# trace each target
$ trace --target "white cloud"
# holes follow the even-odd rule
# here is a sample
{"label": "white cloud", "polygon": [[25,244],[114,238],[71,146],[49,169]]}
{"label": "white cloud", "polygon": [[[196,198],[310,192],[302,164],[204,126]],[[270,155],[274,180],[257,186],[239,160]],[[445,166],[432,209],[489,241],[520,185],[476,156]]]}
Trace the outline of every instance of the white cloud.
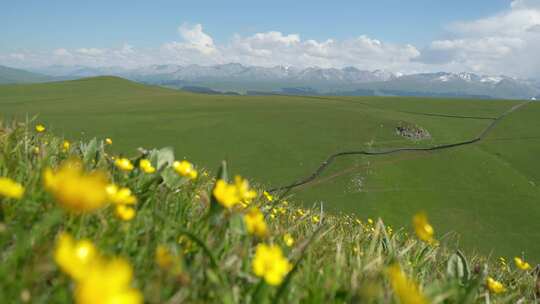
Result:
{"label": "white cloud", "polygon": [[185,42],[176,43],[176,47],[178,47],[197,50],[203,54],[208,55],[215,53],[217,51],[213,41],[212,37],[204,32],[201,24],[197,24],[191,27],[187,24],[183,24],[185,25],[180,26],[178,30]]}
{"label": "white cloud", "polygon": [[422,50],[422,55],[416,60],[446,70],[461,70],[490,74],[503,74],[522,77],[540,77],[540,62],[537,54],[540,54],[540,0],[517,0],[512,2],[507,10],[496,15],[471,21],[456,22],[448,27],[450,33],[454,38],[450,39],[433,41],[426,49]]}
{"label": "white cloud", "polygon": [[64,48],[58,48],[60,49],[56,49],[53,51],[53,55],[58,56],[64,56],[69,57],[73,55],[66,49]]}
{"label": "white cloud", "polygon": [[59,48],[49,52],[33,52],[25,50],[0,55],[0,64],[24,67],[41,66],[57,64],[64,65],[106,66],[137,67],[154,64],[195,64],[208,65],[235,62],[249,65],[270,66],[280,65],[302,67],[316,66],[325,67],[337,67],[354,66],[358,68],[370,70],[381,69],[402,73],[441,71],[468,71],[486,74],[503,74],[522,77],[540,77],[540,61],[537,54],[540,54],[540,0],[513,0],[506,10],[494,15],[474,20],[454,22],[446,27],[446,39],[434,40],[422,49],[410,44],[397,44],[363,35],[341,40],[333,39],[316,40],[302,37],[298,34],[275,31],[260,32],[249,35],[233,35],[231,39],[225,43],[217,44],[211,35],[205,31],[201,24],[183,24],[178,28],[179,40],[166,42],[155,48],[140,49],[126,43],[114,48],[102,48],[84,47],[73,49]]}
{"label": "white cloud", "polygon": [[511,8],[516,9],[525,9],[536,8],[540,8],[540,0],[513,0],[511,4]]}
{"label": "white cloud", "polygon": [[11,53],[10,55],[9,53],[9,58],[11,58],[15,60],[19,60],[22,61],[26,59],[27,58],[26,54],[22,53]]}
{"label": "white cloud", "polygon": [[243,37],[236,35],[230,44],[222,51],[226,59],[250,64],[266,66],[283,65],[304,67],[309,66],[335,67],[354,66],[365,69],[375,69],[380,68],[391,69],[400,64],[404,64],[419,55],[418,49],[410,45],[399,45],[384,43],[378,40],[363,36],[341,41],[330,39],[324,41],[308,40],[302,40],[298,34],[290,34],[286,35],[280,32],[272,31],[264,33],[257,33],[251,36]]}
{"label": "white cloud", "polygon": [[5,59],[0,58],[0,63],[23,67],[31,67],[57,64],[64,65],[108,66],[135,67],[152,64],[199,64],[206,65],[235,62],[251,65],[270,66],[281,65],[303,67],[311,66],[334,67],[354,66],[364,69],[386,69],[400,71],[414,58],[419,56],[419,52],[414,46],[388,43],[363,35],[355,38],[339,41],[332,39],[323,40],[303,39],[298,34],[273,31],[256,33],[246,36],[235,35],[227,43],[216,45],[212,37],[205,32],[201,24],[184,24],[177,29],[182,40],[163,43],[159,48],[149,49],[138,49],[128,44],[124,44],[117,48],[100,48],[84,47],[71,50],[59,48],[49,52],[26,52],[17,58]]}
{"label": "white cloud", "polygon": [[77,53],[81,55],[95,57],[105,54],[106,50],[102,49],[94,48],[80,48],[76,50]]}

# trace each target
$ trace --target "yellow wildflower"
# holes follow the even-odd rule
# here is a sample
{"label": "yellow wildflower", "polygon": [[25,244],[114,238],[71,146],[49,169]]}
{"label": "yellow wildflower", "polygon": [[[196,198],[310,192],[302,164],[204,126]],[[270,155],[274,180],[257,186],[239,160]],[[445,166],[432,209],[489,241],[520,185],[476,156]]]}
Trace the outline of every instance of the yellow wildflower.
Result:
{"label": "yellow wildflower", "polygon": [[37,155],[38,154],[40,153],[40,148],[36,146],[32,148],[32,152]]}
{"label": "yellow wildflower", "polygon": [[316,224],[320,222],[320,217],[317,215],[313,215],[311,219],[312,221],[312,223]]}
{"label": "yellow wildflower", "polygon": [[75,241],[68,233],[61,233],[57,239],[54,257],[55,261],[63,272],[69,275],[75,280],[81,280],[95,264],[99,262],[100,258],[96,249],[91,241],[87,240],[83,240]]}
{"label": "yellow wildflower", "polygon": [[408,278],[407,277],[398,264],[394,264],[387,269],[387,274],[389,278],[390,284],[394,292],[395,296],[399,299],[400,303],[405,304],[418,304],[429,303],[425,297],[421,292],[418,287],[416,283]]}
{"label": "yellow wildflower", "polygon": [[239,198],[244,205],[245,203],[245,206],[249,205],[253,199],[257,196],[257,192],[252,189],[250,189],[248,181],[240,176],[235,176],[235,184],[237,188]]}
{"label": "yellow wildflower", "polygon": [[425,213],[422,212],[417,214],[413,217],[413,225],[418,238],[425,242],[430,244],[434,243],[434,230],[433,228],[428,221],[427,216]]}
{"label": "yellow wildflower", "polygon": [[273,197],[271,194],[266,191],[264,191],[263,194],[268,201],[271,202],[272,202],[274,198]]}
{"label": "yellow wildflower", "polygon": [[173,164],[173,168],[179,175],[190,178],[191,179],[196,179],[198,175],[198,173],[194,168],[193,164],[185,160],[181,160],[183,161],[174,161]]}
{"label": "yellow wildflower", "polygon": [[56,172],[49,168],[45,170],[43,178],[45,187],[49,192],[51,192],[60,205],[66,209],[75,212],[89,212],[100,208],[106,205],[108,196],[106,191],[107,181],[104,173],[97,171],[89,173],[84,173],[80,160],[71,160],[63,163]]}
{"label": "yellow wildflower", "polygon": [[530,269],[531,268],[530,264],[526,262],[522,259],[518,257],[515,257],[514,260],[516,266],[520,269],[525,271]]}
{"label": "yellow wildflower", "polygon": [[155,167],[152,166],[151,162],[147,159],[142,159],[141,161],[140,159],[139,165],[140,169],[144,172],[150,174],[155,172],[156,171]]}
{"label": "yellow wildflower", "polygon": [[126,261],[119,259],[105,260],[99,253],[92,242],[85,240],[75,241],[68,233],[62,233],[58,238],[54,255],[55,260],[59,267],[75,281],[75,302],[84,304],[97,303],[109,303],[138,304],[144,302],[140,292],[130,287],[132,279],[132,270],[130,265]]}
{"label": "yellow wildflower", "polygon": [[24,193],[24,187],[20,184],[7,177],[0,177],[0,195],[4,196],[8,198],[20,199]]}
{"label": "yellow wildflower", "polygon": [[113,303],[130,304],[143,304],[143,297],[141,292],[131,287],[131,283],[133,275],[133,271],[130,265],[123,259],[116,258],[109,261],[104,262],[91,268],[85,277],[76,284],[75,291],[75,302],[79,304]]}
{"label": "yellow wildflower", "polygon": [[62,150],[63,152],[67,152],[70,148],[71,145],[69,141],[68,140],[64,140],[62,144]]}
{"label": "yellow wildflower", "polygon": [[106,191],[110,202],[121,205],[131,205],[136,204],[137,200],[137,199],[132,193],[130,189],[126,187],[121,187],[121,188],[114,184],[110,184],[106,186]]}
{"label": "yellow wildflower", "polygon": [[232,207],[240,202],[240,200],[237,187],[233,184],[229,184],[220,178],[216,183],[213,190],[213,194],[217,201],[222,205],[227,208],[231,208]]}
{"label": "yellow wildflower", "polygon": [[166,270],[173,266],[174,262],[174,258],[172,254],[170,252],[168,248],[163,245],[159,245],[156,247],[155,256],[155,261],[158,266]]}
{"label": "yellow wildflower", "polygon": [[281,248],[275,245],[258,244],[256,248],[255,256],[252,262],[253,273],[258,276],[264,278],[267,284],[272,285],[277,285],[281,284],[284,278],[292,268],[292,266],[289,262],[283,255]]}
{"label": "yellow wildflower", "polygon": [[373,225],[374,223],[374,221],[370,218],[369,217],[367,221],[369,225]]}
{"label": "yellow wildflower", "polygon": [[39,133],[45,132],[46,129],[44,125],[40,124],[38,124],[35,126],[35,130]]}
{"label": "yellow wildflower", "polygon": [[129,221],[134,218],[134,217],[136,213],[135,209],[129,206],[125,205],[117,205],[115,209],[117,217],[124,221]]}
{"label": "yellow wildflower", "polygon": [[302,209],[300,208],[301,209],[297,209],[297,214],[302,217],[303,216],[307,213]]}
{"label": "yellow wildflower", "polygon": [[287,233],[283,235],[283,240],[286,245],[286,246],[291,247],[294,245],[294,238],[290,235],[292,234]]}
{"label": "yellow wildflower", "polygon": [[119,158],[115,160],[115,166],[124,171],[130,171],[134,169],[134,167],[130,160],[126,158]]}
{"label": "yellow wildflower", "polygon": [[497,281],[491,277],[488,277],[486,281],[488,289],[493,293],[496,294],[502,293],[506,291],[505,287],[504,286],[501,282]]}
{"label": "yellow wildflower", "polygon": [[194,251],[194,244],[192,240],[184,235],[180,235],[178,239],[178,243],[183,249],[182,253],[187,254],[191,252]]}
{"label": "yellow wildflower", "polygon": [[246,226],[248,232],[257,236],[263,238],[267,235],[268,229],[265,221],[264,216],[260,210],[256,208],[251,208],[244,216],[244,222]]}
{"label": "yellow wildflower", "polygon": [[107,145],[112,145],[113,143],[112,139],[111,138],[107,138],[106,137],[105,142]]}

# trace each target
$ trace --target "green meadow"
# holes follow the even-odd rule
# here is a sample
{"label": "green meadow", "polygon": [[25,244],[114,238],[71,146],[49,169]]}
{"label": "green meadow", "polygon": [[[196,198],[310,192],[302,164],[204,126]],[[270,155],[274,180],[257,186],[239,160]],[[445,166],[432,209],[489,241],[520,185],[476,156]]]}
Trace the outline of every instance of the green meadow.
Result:
{"label": "green meadow", "polygon": [[[73,140],[111,137],[114,142],[112,149],[116,154],[135,155],[137,148],[173,147],[177,158],[185,158],[203,168],[215,169],[224,158],[231,169],[267,188],[285,185],[310,175],[331,153],[352,150],[375,150],[399,147],[422,147],[464,141],[475,137],[497,117],[521,101],[372,97],[232,96],[192,94],[180,91],[143,85],[112,77],[101,77],[72,81],[39,84],[0,86],[0,118],[23,121],[37,115],[36,121],[43,123],[54,133]],[[522,255],[533,261],[540,262],[540,163],[538,159],[540,152],[540,103],[530,103],[503,119],[481,142],[451,149],[431,152],[406,152],[383,156],[348,156],[338,159],[315,181],[291,191],[292,200],[309,207],[322,205],[325,211],[352,213],[363,219],[380,217],[388,224],[398,228],[409,225],[411,216],[419,210],[427,211],[439,236],[452,232],[459,233],[459,246],[485,254],[510,257]],[[397,134],[396,127],[404,123],[419,126],[429,131],[431,138],[414,142]]]}

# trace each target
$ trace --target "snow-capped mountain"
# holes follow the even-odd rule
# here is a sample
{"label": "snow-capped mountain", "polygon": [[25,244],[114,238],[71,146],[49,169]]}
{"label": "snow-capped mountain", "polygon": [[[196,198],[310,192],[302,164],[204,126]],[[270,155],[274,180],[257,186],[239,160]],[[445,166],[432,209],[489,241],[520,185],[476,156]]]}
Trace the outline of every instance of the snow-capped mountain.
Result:
{"label": "snow-capped mountain", "polygon": [[[218,65],[206,66],[192,64],[183,66],[171,64],[149,66],[132,69],[113,67],[92,68],[81,66],[64,67],[56,66],[32,70],[46,75],[76,78],[103,75],[113,75],[151,84],[164,85],[181,88],[187,86],[198,86],[216,90],[244,92],[252,90],[278,92],[284,88],[288,91],[317,92],[324,94],[355,94],[392,95],[459,96],[507,98],[528,98],[540,95],[540,83],[534,80],[520,79],[499,75],[481,75],[467,72],[455,73],[444,72],[411,74],[397,74],[384,70],[366,71],[355,67],[333,68],[310,67],[306,68],[299,68],[283,66],[265,67],[244,65],[237,63],[230,63]],[[295,91],[294,88],[303,88]]]}

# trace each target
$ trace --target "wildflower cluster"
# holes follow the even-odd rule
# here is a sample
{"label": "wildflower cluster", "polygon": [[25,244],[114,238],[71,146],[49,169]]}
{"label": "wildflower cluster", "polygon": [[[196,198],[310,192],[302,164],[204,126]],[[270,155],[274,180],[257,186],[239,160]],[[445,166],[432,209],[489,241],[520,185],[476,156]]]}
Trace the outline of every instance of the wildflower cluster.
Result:
{"label": "wildflower cluster", "polygon": [[136,304],[143,302],[143,296],[139,291],[131,287],[131,282],[133,278],[133,271],[129,263],[120,258],[106,259],[100,254],[91,241],[87,240],[75,241],[69,234],[61,233],[58,239],[54,256],[56,262],[61,269],[72,278],[75,283],[74,297],[76,302],[84,304],[99,303],[113,303]]}
{"label": "wildflower cluster", "polygon": [[173,163],[173,167],[176,172],[180,175],[184,177],[187,177],[193,180],[197,178],[198,177],[198,173],[195,169],[192,163],[189,162],[185,160],[181,160],[183,161],[176,161]]}
{"label": "wildflower cluster", "polygon": [[[502,258],[493,263],[489,259],[479,256],[468,257],[445,246],[450,237],[436,237],[435,230],[426,213],[420,212],[412,217],[412,229],[392,228],[376,217],[327,214],[320,208],[302,208],[284,199],[282,193],[259,191],[247,179],[237,176],[229,180],[225,165],[215,179],[186,160],[175,161],[174,154],[167,150],[142,150],[140,155],[130,158],[112,156],[110,139],[76,144],[51,136],[44,126],[31,129],[33,136],[16,136],[0,124],[0,151],[23,151],[12,155],[0,154],[0,246],[3,250],[0,260],[0,273],[14,274],[0,279],[0,298],[26,302],[63,303],[73,301],[77,303],[258,303],[351,303],[355,302],[378,303],[396,302],[403,303],[483,303],[487,298],[492,303],[532,302],[536,300],[534,263],[523,254],[512,259]],[[39,152],[33,155],[32,147],[39,148]]]}
{"label": "wildflower cluster", "polygon": [[256,191],[250,188],[248,181],[239,176],[235,176],[235,182],[230,184],[225,181],[221,179],[217,180],[217,181],[213,190],[213,194],[217,201],[224,207],[229,209],[233,207],[238,204],[242,205],[243,207],[247,207],[251,202],[257,195]]}

